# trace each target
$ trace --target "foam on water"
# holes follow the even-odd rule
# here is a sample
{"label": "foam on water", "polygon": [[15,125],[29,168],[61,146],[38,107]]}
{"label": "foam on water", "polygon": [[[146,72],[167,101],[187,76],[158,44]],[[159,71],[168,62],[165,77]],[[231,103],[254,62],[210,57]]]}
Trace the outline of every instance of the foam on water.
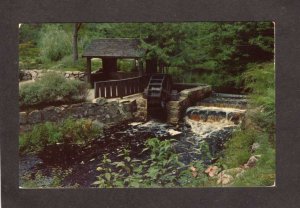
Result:
{"label": "foam on water", "polygon": [[245,114],[245,110],[238,109],[234,108],[217,107],[195,106],[187,109],[185,118],[185,122],[191,126],[191,131],[198,135],[202,138],[210,137],[210,135],[223,130],[227,128],[228,129],[234,128],[238,127],[241,123]]}

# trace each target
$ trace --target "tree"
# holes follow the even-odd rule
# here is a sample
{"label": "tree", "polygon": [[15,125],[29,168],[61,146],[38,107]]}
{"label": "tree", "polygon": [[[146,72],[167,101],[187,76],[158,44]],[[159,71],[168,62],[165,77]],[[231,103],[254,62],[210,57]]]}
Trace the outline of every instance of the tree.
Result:
{"label": "tree", "polygon": [[73,62],[75,63],[78,59],[78,32],[82,24],[83,23],[75,23],[73,26],[73,47],[72,45],[73,51]]}

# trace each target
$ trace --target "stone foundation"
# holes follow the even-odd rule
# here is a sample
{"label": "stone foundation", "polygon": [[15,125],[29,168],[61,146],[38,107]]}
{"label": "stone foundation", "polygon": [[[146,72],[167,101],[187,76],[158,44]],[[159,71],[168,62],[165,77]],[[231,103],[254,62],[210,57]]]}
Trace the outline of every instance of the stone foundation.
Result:
{"label": "stone foundation", "polygon": [[[196,102],[200,101],[205,98],[210,96],[212,92],[211,86],[205,85],[207,86],[200,86],[188,89],[182,90],[180,93],[179,100],[177,101],[169,101],[167,104],[167,122],[171,124],[177,124],[179,120],[183,118],[184,115],[187,108],[191,106],[196,104]],[[147,99],[143,99],[142,93],[132,96],[127,96],[129,97],[124,99],[126,100],[135,101],[137,109],[134,113],[134,117],[140,120],[147,120]]]}
{"label": "stone foundation", "polygon": [[[122,99],[108,100],[104,98],[98,98],[91,102],[80,103],[78,104],[56,106],[50,106],[43,109],[30,111],[31,112],[20,112],[19,115],[20,129],[25,131],[31,129],[34,124],[42,123],[47,121],[54,122],[61,121],[69,117],[74,118],[86,118],[108,125],[116,124],[120,122],[134,118],[141,120],[147,120],[147,100],[142,97],[142,94],[138,94]],[[184,90],[180,92],[180,96],[178,101],[169,101],[167,104],[167,122],[173,124],[177,124],[180,119],[182,119],[187,108],[193,105],[198,101],[207,97],[211,94],[211,86],[200,86],[193,88]]]}
{"label": "stone foundation", "polygon": [[85,73],[80,71],[65,71],[65,72],[57,70],[20,70],[19,76],[19,80],[22,81],[35,80],[43,76],[45,73],[50,72],[54,72],[63,74],[66,79],[80,80],[83,81],[85,80]]}
{"label": "stone foundation", "polygon": [[43,123],[48,121],[53,122],[58,122],[70,117],[73,118],[86,118],[102,123],[107,126],[119,123],[126,120],[132,119],[134,111],[136,111],[136,102],[132,101],[123,102],[111,101],[102,98],[100,102],[94,103],[89,102],[69,105],[64,105],[56,107],[54,106],[50,106],[43,109],[30,111],[31,112],[20,112],[19,115],[20,130],[24,131],[32,129],[34,124]]}
{"label": "stone foundation", "polygon": [[201,86],[183,90],[180,92],[180,96],[178,101],[169,101],[167,104],[167,122],[173,124],[177,124],[180,119],[182,119],[187,108],[193,105],[198,101],[200,101],[205,98],[211,95],[212,91],[211,86],[206,85],[208,86]]}

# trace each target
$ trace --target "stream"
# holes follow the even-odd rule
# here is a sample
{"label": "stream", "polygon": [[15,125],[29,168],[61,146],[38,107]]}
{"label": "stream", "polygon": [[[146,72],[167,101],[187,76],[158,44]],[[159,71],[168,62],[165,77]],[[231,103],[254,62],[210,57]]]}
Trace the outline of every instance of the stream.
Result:
{"label": "stream", "polygon": [[47,187],[53,180],[53,170],[61,170],[69,173],[64,178],[61,185],[64,187],[74,186],[76,184],[80,187],[90,187],[95,180],[99,173],[96,169],[102,161],[104,154],[108,154],[112,162],[119,161],[118,155],[125,149],[130,149],[130,158],[142,160],[149,156],[149,152],[141,152],[145,148],[144,143],[147,139],[156,137],[161,140],[172,139],[177,140],[172,144],[174,150],[179,156],[179,160],[185,164],[189,163],[196,160],[202,160],[205,165],[211,164],[216,160],[216,156],[223,148],[224,143],[229,139],[233,131],[238,128],[242,121],[246,110],[238,108],[226,107],[218,107],[198,104],[187,109],[185,117],[182,122],[175,126],[156,120],[150,120],[146,122],[141,122],[132,120],[104,130],[104,135],[100,136],[93,141],[89,146],[81,148],[75,145],[71,146],[58,148],[49,146],[45,151],[38,155],[24,155],[20,157],[19,166],[20,187],[22,187],[22,177],[26,175],[34,179],[36,173],[41,173],[45,177],[41,182],[40,187]]}

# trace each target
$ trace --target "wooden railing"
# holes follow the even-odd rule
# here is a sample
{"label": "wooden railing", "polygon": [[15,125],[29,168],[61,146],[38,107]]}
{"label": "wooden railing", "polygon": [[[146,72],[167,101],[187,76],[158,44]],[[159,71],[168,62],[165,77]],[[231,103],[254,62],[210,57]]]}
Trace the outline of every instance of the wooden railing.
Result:
{"label": "wooden railing", "polygon": [[137,93],[143,92],[147,85],[148,85],[149,77],[145,76],[138,76],[140,77],[135,77],[131,78],[116,80],[103,81],[95,82],[94,85],[95,94],[95,98],[101,97],[110,98],[122,97],[130,95]]}

